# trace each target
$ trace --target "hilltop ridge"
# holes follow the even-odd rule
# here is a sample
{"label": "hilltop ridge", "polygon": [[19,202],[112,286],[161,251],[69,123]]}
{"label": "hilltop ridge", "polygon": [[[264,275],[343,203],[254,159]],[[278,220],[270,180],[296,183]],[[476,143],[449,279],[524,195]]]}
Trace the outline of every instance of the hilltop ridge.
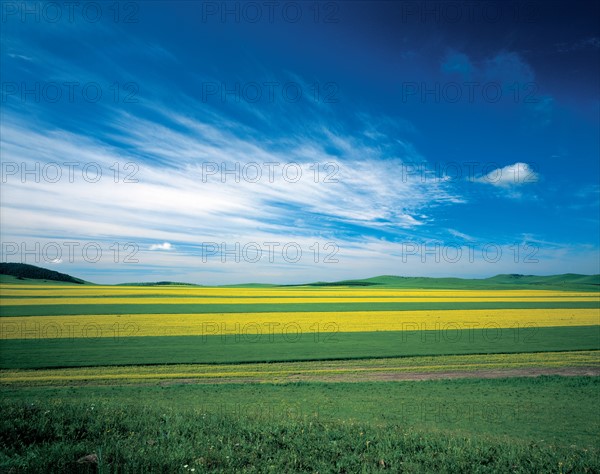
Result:
{"label": "hilltop ridge", "polygon": [[[585,291],[600,291],[600,274],[594,275],[587,275],[568,273],[564,274],[543,276],[516,274],[499,274],[491,277],[479,279],[470,279],[454,277],[420,277],[385,275],[362,279],[353,279],[330,282],[323,281],[298,284],[249,283],[224,285],[214,285],[226,287],[361,287],[399,289],[515,289],[537,289]],[[1,282],[15,284],[28,282],[33,283],[44,281],[58,282],[76,284],[90,284],[90,282],[62,273],[28,264],[14,263],[0,263]],[[212,285],[167,281],[143,282],[121,283],[117,286],[188,286],[207,287]]]}

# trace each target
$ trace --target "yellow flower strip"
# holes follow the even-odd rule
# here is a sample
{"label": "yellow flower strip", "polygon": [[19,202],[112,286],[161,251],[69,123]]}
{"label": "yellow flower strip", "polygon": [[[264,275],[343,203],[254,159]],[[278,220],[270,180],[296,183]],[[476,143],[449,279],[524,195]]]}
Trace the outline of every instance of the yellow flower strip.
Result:
{"label": "yellow flower strip", "polygon": [[328,288],[318,289],[305,287],[268,289],[260,288],[219,288],[197,287],[143,287],[87,286],[75,287],[36,285],[0,285],[0,296],[4,297],[17,296],[43,296],[47,297],[70,296],[82,297],[103,296],[141,296],[145,295],[162,296],[180,296],[245,297],[338,297],[342,298],[351,297],[377,298],[382,297],[395,297],[456,298],[460,297],[469,298],[554,297],[558,298],[572,297],[599,298],[600,292],[579,292],[544,290],[428,290],[382,289]]}
{"label": "yellow flower strip", "polygon": [[600,297],[594,296],[592,297],[563,297],[559,299],[555,297],[511,297],[510,299],[494,297],[458,297],[454,298],[444,297],[433,298],[429,297],[412,297],[408,298],[396,297],[348,297],[344,298],[336,297],[293,298],[287,297],[246,298],[242,297],[233,298],[229,297],[132,297],[85,298],[80,297],[58,298],[47,297],[43,298],[0,298],[0,306],[45,305],[60,305],[83,304],[87,305],[106,304],[260,304],[327,303],[343,303],[412,302],[433,302],[437,303],[448,302],[544,302],[567,301],[571,302],[588,301],[600,301]]}
{"label": "yellow flower strip", "polygon": [[291,337],[295,334],[333,332],[401,331],[531,327],[588,326],[600,325],[600,311],[596,309],[495,309],[491,310],[452,310],[317,312],[208,313],[188,314],[81,315],[71,316],[39,316],[0,318],[0,339],[96,338],[101,337],[207,335],[241,334],[246,336],[253,334],[268,336],[281,334]]}

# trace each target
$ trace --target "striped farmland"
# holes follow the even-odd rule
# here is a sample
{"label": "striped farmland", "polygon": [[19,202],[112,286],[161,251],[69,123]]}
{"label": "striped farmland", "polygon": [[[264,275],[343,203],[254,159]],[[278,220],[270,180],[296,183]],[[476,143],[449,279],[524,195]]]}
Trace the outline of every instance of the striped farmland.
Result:
{"label": "striped farmland", "polygon": [[260,288],[219,288],[168,286],[161,287],[24,285],[1,285],[0,336],[2,343],[2,368],[67,367],[169,362],[176,363],[211,363],[381,357],[446,354],[505,353],[600,349],[600,300],[597,292],[534,290],[424,290],[286,287]]}

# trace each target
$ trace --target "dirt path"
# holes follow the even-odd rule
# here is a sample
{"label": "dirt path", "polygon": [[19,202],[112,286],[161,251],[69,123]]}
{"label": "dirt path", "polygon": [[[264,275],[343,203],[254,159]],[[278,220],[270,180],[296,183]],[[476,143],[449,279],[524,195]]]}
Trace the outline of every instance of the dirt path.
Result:
{"label": "dirt path", "polygon": [[378,381],[414,381],[473,378],[493,379],[511,377],[535,377],[545,375],[574,376],[600,376],[600,367],[591,367],[528,368],[484,369],[479,370],[457,371],[416,372],[379,371],[354,373],[318,375],[312,374],[293,374],[281,377],[276,380],[258,377],[198,378],[185,378],[162,380],[159,385],[192,384],[252,383],[320,382],[355,382]]}
{"label": "dirt path", "polygon": [[[596,367],[561,367],[559,368],[526,368],[504,369],[488,369],[469,371],[446,371],[423,373],[416,372],[410,373],[376,374],[375,380],[432,380],[447,379],[470,378],[482,378],[487,379],[513,377],[535,377],[545,375],[576,376],[600,376],[600,368]],[[381,378],[376,376],[381,374]]]}
{"label": "dirt path", "polygon": [[314,382],[343,383],[441,380],[448,379],[492,379],[516,377],[561,376],[600,376],[600,351],[579,351],[563,353],[552,353],[470,355],[433,357],[429,356],[400,358],[286,362],[210,365],[197,364],[164,366],[114,367],[27,370],[0,370],[0,387],[51,386],[131,386],[154,385],[164,386],[182,384],[230,384]]}

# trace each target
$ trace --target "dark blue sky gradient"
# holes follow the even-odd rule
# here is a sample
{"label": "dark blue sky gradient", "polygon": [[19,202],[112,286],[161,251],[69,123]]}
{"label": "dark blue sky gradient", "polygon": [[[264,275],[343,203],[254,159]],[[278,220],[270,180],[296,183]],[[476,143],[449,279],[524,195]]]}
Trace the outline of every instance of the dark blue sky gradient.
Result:
{"label": "dark blue sky gradient", "polygon": [[[133,23],[115,22],[107,9],[100,21],[21,21],[19,15],[2,16],[3,127],[29,123],[29,132],[56,133],[72,143],[85,139],[152,169],[187,174],[206,161],[223,159],[217,152],[238,153],[250,162],[263,152],[293,159],[335,159],[351,173],[365,173],[373,186],[347,181],[346,202],[317,188],[324,203],[322,210],[290,188],[289,200],[271,196],[268,187],[259,201],[271,210],[246,226],[244,212],[231,211],[232,231],[224,224],[223,239],[261,228],[281,239],[282,228],[294,236],[325,237],[349,244],[460,239],[473,243],[534,242],[557,255],[582,257],[568,269],[589,273],[598,272],[600,177],[600,4],[586,1],[464,2],[277,2],[272,23],[262,2],[225,2],[241,15],[237,22],[234,13],[221,17],[222,2],[178,1],[137,2]],[[198,234],[203,221],[190,209],[154,209],[152,219],[140,210],[138,228],[152,229],[143,245],[165,240],[189,257],[193,243],[181,236]],[[103,83],[103,100],[93,104],[88,101],[27,101],[17,94],[7,94],[4,85],[70,81]],[[273,102],[263,97],[255,103],[207,93],[207,84],[230,86],[278,82]],[[531,182],[485,183],[485,173],[526,164],[533,173]],[[424,163],[428,171],[448,170],[449,180],[427,178],[404,189],[402,164]],[[110,101],[110,83],[135,83],[137,103]],[[332,276],[356,277],[382,273],[377,264],[338,267]],[[7,230],[2,240],[39,237],[44,230],[32,224]],[[302,85],[302,100],[293,103],[282,96],[282,86],[289,82]],[[24,159],[9,142],[15,141],[6,127],[3,160]],[[133,238],[117,231],[82,232],[79,238]],[[302,11],[302,18],[294,23],[286,20],[281,9],[291,3]],[[496,271],[453,267],[441,272],[486,275]],[[186,186],[165,173],[163,186],[184,191]],[[252,5],[263,5],[261,19],[253,23],[241,13],[255,14]],[[131,215],[129,210],[115,208],[113,224]],[[215,156],[190,151],[213,143]],[[466,163],[477,163],[472,179],[465,177]],[[537,272],[560,272],[558,260]],[[66,227],[48,229],[48,235],[64,235]],[[69,198],[69,190],[54,187],[51,191]],[[169,222],[169,216],[181,214],[183,221]],[[182,272],[180,277],[199,278],[196,273]],[[314,84],[319,85],[319,100],[314,100]],[[456,165],[463,174],[451,180]],[[420,267],[412,273],[426,274],[430,270]],[[224,142],[215,131],[229,134]],[[40,149],[30,156],[46,156]],[[310,272],[291,278],[304,279]]]}

